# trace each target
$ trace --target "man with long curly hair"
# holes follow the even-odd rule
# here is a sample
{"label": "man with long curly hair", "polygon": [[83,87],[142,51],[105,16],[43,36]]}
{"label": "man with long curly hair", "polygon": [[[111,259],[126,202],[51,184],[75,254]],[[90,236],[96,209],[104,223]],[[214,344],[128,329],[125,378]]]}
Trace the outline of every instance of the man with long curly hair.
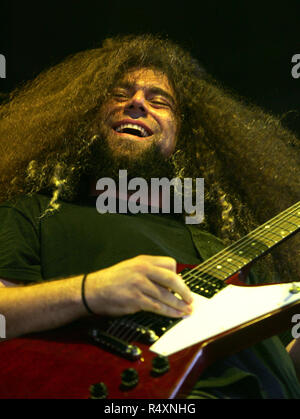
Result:
{"label": "man with long curly hair", "polygon": [[[38,76],[35,80],[16,90],[0,109],[0,143],[1,147],[0,176],[0,279],[0,311],[6,316],[8,338],[59,327],[86,316],[88,311],[98,315],[113,316],[149,311],[175,318],[191,312],[192,297],[189,288],[176,273],[176,262],[196,265],[299,200],[300,163],[298,139],[282,125],[280,119],[242,101],[218,85],[190,54],[174,43],[151,35],[118,37],[106,40],[101,48],[78,53]],[[147,180],[156,177],[205,178],[205,219],[197,228],[189,230],[179,215],[127,214],[98,214],[95,208],[95,181],[102,177],[117,178],[120,169],[127,169],[129,178],[142,177]],[[210,367],[198,382],[191,397],[232,397],[298,398],[300,389],[291,359],[278,338],[274,337]],[[300,274],[299,239],[296,235],[257,265],[256,274],[259,281],[294,280]],[[297,353],[295,344],[291,355],[297,369]],[[84,277],[84,302],[82,299]]]}

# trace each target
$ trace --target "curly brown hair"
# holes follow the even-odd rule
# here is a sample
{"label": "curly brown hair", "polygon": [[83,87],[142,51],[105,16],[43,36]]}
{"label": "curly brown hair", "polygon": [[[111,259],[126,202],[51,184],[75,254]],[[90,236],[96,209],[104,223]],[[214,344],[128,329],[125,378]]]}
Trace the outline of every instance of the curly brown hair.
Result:
{"label": "curly brown hair", "polygon": [[[173,161],[180,176],[191,177],[205,177],[205,221],[202,226],[230,243],[299,200],[300,166],[299,141],[296,136],[282,125],[281,119],[249,103],[218,84],[185,49],[162,37],[148,34],[120,36],[105,40],[102,47],[81,52],[71,56],[56,66],[42,73],[34,80],[12,92],[8,101],[0,107],[0,202],[25,194],[50,191],[52,196],[49,209],[59,208],[58,198],[72,201],[78,199],[78,191],[83,192],[78,183],[88,172],[95,138],[92,129],[96,112],[109,96],[112,86],[130,69],[144,67],[158,69],[166,74],[175,92],[179,107],[180,131]],[[295,236],[274,252],[276,269],[287,278],[293,279],[300,275],[299,237]]]}

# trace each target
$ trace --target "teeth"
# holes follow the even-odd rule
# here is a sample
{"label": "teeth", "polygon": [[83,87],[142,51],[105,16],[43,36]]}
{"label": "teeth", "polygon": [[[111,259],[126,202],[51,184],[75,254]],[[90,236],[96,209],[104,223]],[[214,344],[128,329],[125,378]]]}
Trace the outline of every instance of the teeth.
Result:
{"label": "teeth", "polygon": [[145,137],[149,135],[146,130],[142,127],[138,125],[134,124],[123,124],[119,126],[115,129],[118,132],[120,132],[126,128],[128,128],[135,129],[140,131],[143,137]]}

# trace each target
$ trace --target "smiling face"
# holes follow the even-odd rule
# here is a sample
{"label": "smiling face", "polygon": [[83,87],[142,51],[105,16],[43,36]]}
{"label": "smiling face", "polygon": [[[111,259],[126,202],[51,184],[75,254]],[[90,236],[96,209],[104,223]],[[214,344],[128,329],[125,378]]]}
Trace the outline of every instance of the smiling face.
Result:
{"label": "smiling face", "polygon": [[161,71],[144,68],[145,69],[131,70],[115,86],[112,90],[109,98],[102,106],[100,112],[103,133],[109,147],[116,156],[130,156],[134,158],[142,156],[149,148],[155,145],[160,149],[162,155],[166,158],[172,154],[175,148],[178,129],[178,123],[176,115],[176,103],[175,94],[166,76]]}

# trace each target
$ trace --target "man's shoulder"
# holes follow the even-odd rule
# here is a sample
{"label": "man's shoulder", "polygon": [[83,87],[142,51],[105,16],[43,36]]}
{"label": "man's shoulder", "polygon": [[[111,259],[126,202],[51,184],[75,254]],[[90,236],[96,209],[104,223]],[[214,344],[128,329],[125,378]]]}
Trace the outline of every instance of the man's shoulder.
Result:
{"label": "man's shoulder", "polygon": [[0,206],[0,212],[4,211],[21,215],[31,220],[37,220],[46,209],[48,206],[51,198],[48,196],[40,194],[35,194],[31,195],[22,195],[1,203]]}
{"label": "man's shoulder", "polygon": [[49,204],[51,198],[48,196],[42,194],[36,193],[37,194],[27,195],[20,195],[4,202],[0,203],[0,207],[3,207],[19,209],[24,209],[28,207],[32,207],[36,206],[47,205]]}
{"label": "man's shoulder", "polygon": [[37,193],[36,194],[19,196],[11,200],[0,203],[0,211],[2,214],[7,213],[21,216],[26,218],[37,225],[41,222],[48,221],[51,219],[57,219],[57,216],[65,218],[71,216],[76,216],[76,217],[85,215],[85,209],[88,209],[92,206],[90,202],[83,202],[80,200],[74,202],[70,202],[62,199],[56,199],[58,200],[52,203],[52,195]]}

